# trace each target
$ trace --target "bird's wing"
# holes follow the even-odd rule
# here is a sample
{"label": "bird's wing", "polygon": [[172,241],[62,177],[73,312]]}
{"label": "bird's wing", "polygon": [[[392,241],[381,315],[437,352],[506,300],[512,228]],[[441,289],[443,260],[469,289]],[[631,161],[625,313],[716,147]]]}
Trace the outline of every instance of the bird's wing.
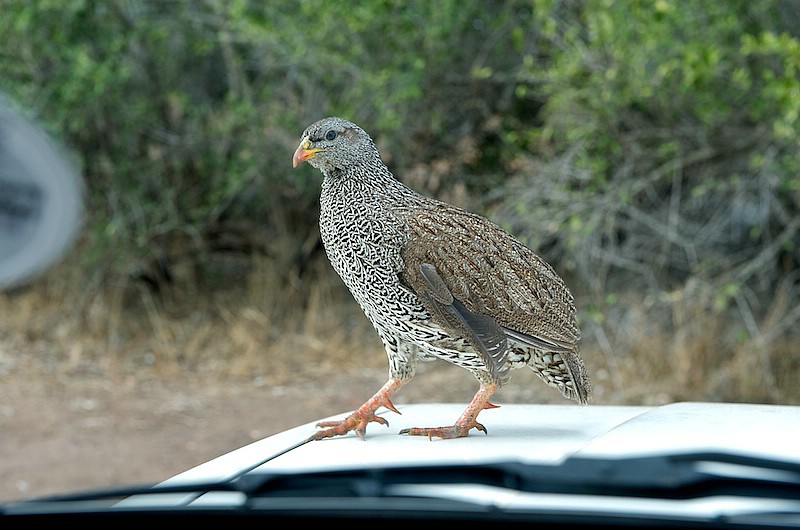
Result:
{"label": "bird's wing", "polygon": [[[433,201],[428,208],[417,209],[407,217],[410,229],[409,240],[403,251],[405,281],[423,298],[426,291],[447,293],[467,311],[490,319],[512,339],[542,350],[562,352],[574,350],[581,334],[575,319],[574,299],[563,281],[545,261],[491,221],[448,204]],[[423,266],[435,272],[436,276],[431,282],[422,271]],[[452,303],[453,310],[459,309]]]}
{"label": "bird's wing", "polygon": [[409,283],[421,299],[436,323],[455,335],[465,337],[481,356],[493,380],[505,382],[508,376],[508,368],[506,364],[508,347],[506,335],[502,327],[491,317],[481,313],[472,311],[466,307],[462,301],[454,297],[433,264],[422,262],[412,270],[408,270],[406,274]]}

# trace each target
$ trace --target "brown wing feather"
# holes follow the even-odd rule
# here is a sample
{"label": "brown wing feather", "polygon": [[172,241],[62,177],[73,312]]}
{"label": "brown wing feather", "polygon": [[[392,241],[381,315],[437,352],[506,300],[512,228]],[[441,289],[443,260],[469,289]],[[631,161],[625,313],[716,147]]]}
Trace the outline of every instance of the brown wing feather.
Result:
{"label": "brown wing feather", "polygon": [[454,298],[433,265],[423,262],[419,267],[414,266],[405,270],[405,279],[420,297],[426,307],[432,315],[435,322],[456,336],[465,337],[480,355],[492,379],[502,384],[507,382],[509,368],[506,363],[508,352],[507,338],[503,328],[490,316],[469,310],[459,299]]}
{"label": "brown wing feather", "polygon": [[469,311],[489,316],[501,326],[510,331],[509,336],[538,348],[559,351],[571,350],[578,342],[580,334],[575,318],[574,299],[565,284],[549,264],[491,221],[453,206],[436,201],[424,210],[416,209],[408,219],[410,230],[410,239],[403,252],[406,270],[412,270],[425,262],[432,265],[454,298],[462,302]]}

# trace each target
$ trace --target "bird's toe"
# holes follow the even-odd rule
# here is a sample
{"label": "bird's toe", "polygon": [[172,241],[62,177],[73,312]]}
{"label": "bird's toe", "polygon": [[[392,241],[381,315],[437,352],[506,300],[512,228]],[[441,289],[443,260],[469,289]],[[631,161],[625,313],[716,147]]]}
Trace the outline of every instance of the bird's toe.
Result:
{"label": "bird's toe", "polygon": [[450,439],[468,436],[470,430],[474,428],[487,433],[487,429],[481,424],[477,422],[469,424],[457,424],[450,426],[422,428],[410,428],[402,429],[399,434],[413,436],[426,436],[431,440],[435,438]]}

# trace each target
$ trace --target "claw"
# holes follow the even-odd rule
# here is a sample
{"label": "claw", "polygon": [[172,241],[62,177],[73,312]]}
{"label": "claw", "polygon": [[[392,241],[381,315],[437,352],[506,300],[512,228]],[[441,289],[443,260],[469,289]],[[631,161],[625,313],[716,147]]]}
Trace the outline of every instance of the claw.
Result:
{"label": "claw", "polygon": [[370,420],[380,424],[388,427],[389,425],[389,421],[384,418],[380,416],[373,416]]}
{"label": "claw", "polygon": [[367,425],[371,422],[375,422],[385,426],[390,425],[387,419],[375,415],[375,411],[382,406],[396,413],[400,414],[389,398],[407,383],[407,381],[390,379],[375,395],[357,410],[343,420],[331,421],[325,421],[317,423],[317,427],[321,429],[302,443],[344,435],[353,430],[360,439],[365,439]]}

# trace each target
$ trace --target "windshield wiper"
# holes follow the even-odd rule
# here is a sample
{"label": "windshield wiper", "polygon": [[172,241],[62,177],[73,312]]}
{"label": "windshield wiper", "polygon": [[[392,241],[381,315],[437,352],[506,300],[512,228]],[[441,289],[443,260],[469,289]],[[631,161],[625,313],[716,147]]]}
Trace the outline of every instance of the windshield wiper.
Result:
{"label": "windshield wiper", "polygon": [[176,500],[181,493],[185,498],[170,504],[187,506],[206,493],[232,492],[241,494],[243,508],[257,499],[274,498],[390,498],[398,485],[450,485],[463,484],[491,486],[524,492],[668,499],[687,499],[720,495],[778,499],[800,500],[800,463],[723,453],[689,453],[617,459],[572,457],[556,465],[507,462],[467,465],[427,465],[294,473],[276,473],[253,471],[226,480],[198,483],[162,484],[143,487],[130,487],[54,496],[0,506],[0,514],[18,513],[40,507],[90,501],[96,506],[112,507],[120,500],[134,496],[174,495]]}
{"label": "windshield wiper", "polygon": [[715,495],[725,495],[789,499],[800,499],[800,463],[785,462],[762,458],[721,453],[693,453],[619,459],[572,457],[557,465],[541,464],[522,464],[515,462],[463,465],[393,467],[294,474],[251,473],[237,479],[242,490],[261,496],[324,495],[379,497],[385,495],[387,487],[402,484],[479,484],[526,492],[645,497],[664,499],[684,499]]}

